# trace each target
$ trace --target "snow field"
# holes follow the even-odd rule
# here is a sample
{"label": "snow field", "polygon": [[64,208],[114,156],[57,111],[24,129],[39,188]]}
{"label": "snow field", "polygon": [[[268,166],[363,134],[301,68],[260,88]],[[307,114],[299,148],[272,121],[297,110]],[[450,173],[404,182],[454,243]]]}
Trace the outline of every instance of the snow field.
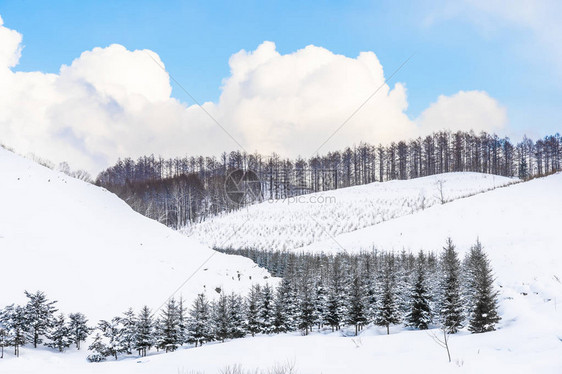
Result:
{"label": "snow field", "polygon": [[[96,364],[86,362],[87,350],[59,353],[46,348],[23,348],[19,360],[8,351],[0,364],[1,373],[218,373],[227,366],[240,365],[246,370],[267,369],[277,364],[293,363],[297,373],[370,373],[378,371],[402,373],[560,373],[562,369],[562,245],[560,230],[562,219],[562,174],[498,189],[441,205],[435,184],[438,179],[444,180],[444,195],[447,200],[509,184],[512,180],[478,174],[462,173],[363,186],[337,191],[339,210],[316,204],[262,204],[202,224],[222,225],[211,241],[233,235],[231,244],[270,243],[276,249],[292,249],[295,242],[310,243],[298,251],[336,251],[344,249],[349,252],[373,248],[399,251],[440,250],[449,235],[462,256],[479,237],[496,273],[501,320],[497,331],[483,334],[470,334],[464,330],[452,336],[450,342],[453,363],[448,364],[445,350],[433,342],[427,331],[415,331],[394,325],[388,337],[384,328],[368,327],[356,338],[324,330],[302,337],[299,333],[251,337],[163,354],[153,352],[144,358],[132,357]],[[108,192],[39,166],[0,149],[0,250],[2,263],[0,304],[24,302],[23,289],[45,291],[50,298],[60,300],[58,307],[65,312],[83,311],[92,322],[119,314],[130,306],[137,309],[145,303],[156,307],[212,253],[210,249],[135,213],[124,203]],[[216,287],[243,293],[254,281],[267,281],[268,274],[247,259],[217,253],[186,286],[182,293],[187,299],[205,287],[212,297]],[[387,219],[368,226],[360,217],[369,215],[368,206],[381,212],[385,206]],[[339,244],[312,226],[318,226],[314,219],[324,224],[335,222],[328,228]],[[429,209],[421,209],[420,196],[426,196],[426,205]],[[242,237],[234,231],[242,225]]]}
{"label": "snow field", "polygon": [[205,291],[214,299],[217,288],[244,293],[252,284],[275,280],[251,261],[239,256],[229,256],[217,253],[175,231],[136,213],[124,202],[108,191],[48,169],[0,148],[0,282],[3,286],[0,295],[0,307],[13,303],[25,303],[24,290],[34,291],[41,290],[52,300],[58,300],[57,308],[64,313],[82,312],[94,323],[121,313],[129,307],[138,309],[145,304],[154,309],[161,305],[203,262],[208,261],[176,296],[183,295],[189,305],[196,294]]}
{"label": "snow field", "polygon": [[[450,173],[403,181],[377,182],[365,185],[301,196],[297,198],[264,202],[187,227],[184,231],[187,235],[211,247],[232,248],[249,248],[269,250],[289,250],[302,247],[344,233],[375,225],[422,210],[441,203],[440,183],[442,185],[443,197],[446,202],[516,183],[517,179],[477,173]],[[231,234],[235,229],[236,235]]]}

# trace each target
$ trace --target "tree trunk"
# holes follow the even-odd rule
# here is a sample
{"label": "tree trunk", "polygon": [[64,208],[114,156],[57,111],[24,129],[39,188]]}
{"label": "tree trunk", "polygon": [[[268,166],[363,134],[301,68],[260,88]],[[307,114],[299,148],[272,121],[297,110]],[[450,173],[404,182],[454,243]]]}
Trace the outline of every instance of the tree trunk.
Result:
{"label": "tree trunk", "polygon": [[446,330],[445,329],[443,330],[444,334],[444,341],[445,347],[447,351],[449,363],[451,362],[451,358],[448,343],[448,338]]}

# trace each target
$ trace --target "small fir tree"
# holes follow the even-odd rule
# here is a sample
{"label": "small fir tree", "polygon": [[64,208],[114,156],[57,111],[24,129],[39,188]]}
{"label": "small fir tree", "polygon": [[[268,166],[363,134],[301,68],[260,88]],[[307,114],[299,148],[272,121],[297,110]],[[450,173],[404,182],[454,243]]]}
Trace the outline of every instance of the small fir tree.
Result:
{"label": "small fir tree", "polygon": [[132,354],[132,352],[135,347],[136,338],[137,330],[137,323],[135,314],[132,308],[130,308],[124,312],[120,319],[121,327],[121,331],[119,339],[119,344],[123,351],[127,354]]}
{"label": "small fir tree", "polygon": [[88,350],[94,352],[86,357],[91,362],[98,362],[105,361],[106,357],[110,355],[109,350],[105,344],[104,345],[103,339],[99,332],[97,332],[92,343],[88,348]]}
{"label": "small fir tree", "polygon": [[247,323],[245,313],[245,306],[243,298],[239,295],[232,293],[228,298],[228,304],[230,327],[229,325],[228,334],[229,338],[241,338],[246,335],[247,327]]}
{"label": "small fir tree", "polygon": [[120,317],[115,317],[110,320],[111,321],[101,320],[98,325],[98,328],[106,339],[105,348],[105,352],[104,350],[105,357],[113,356],[116,361],[118,358],[118,354],[124,352],[125,350],[120,343],[122,330],[121,319]]}
{"label": "small fir tree", "polygon": [[432,319],[430,304],[430,295],[427,288],[425,264],[425,257],[422,251],[418,257],[418,262],[415,275],[415,281],[410,296],[410,307],[406,318],[408,326],[423,330],[427,329],[431,323]]}
{"label": "small fir tree", "polygon": [[497,305],[497,297],[498,293],[494,289],[493,283],[494,281],[493,275],[489,260],[484,252],[481,244],[478,242],[472,248],[469,256],[472,257],[471,266],[472,280],[471,284],[474,289],[470,293],[472,299],[471,304],[472,305],[468,329],[474,333],[481,333],[495,330],[495,326],[501,319],[498,314]]}
{"label": "small fir tree", "polygon": [[145,357],[147,355],[147,351],[155,344],[154,323],[151,311],[148,306],[144,306],[141,310],[137,317],[135,343],[135,348],[138,352],[141,357]]}
{"label": "small fir tree", "polygon": [[456,250],[452,240],[448,238],[442,257],[442,268],[441,295],[440,303],[441,307],[440,314],[441,322],[446,331],[450,333],[456,333],[463,325],[464,318],[463,313],[463,301],[461,296],[460,279],[460,264]]}
{"label": "small fir tree", "polygon": [[212,326],[214,338],[219,341],[224,342],[229,336],[229,332],[231,324],[230,317],[230,313],[228,301],[227,297],[223,294],[221,294],[216,302],[212,303]]}
{"label": "small fir tree", "polygon": [[71,345],[70,331],[67,325],[65,316],[61,313],[58,317],[55,318],[53,325],[47,333],[46,337],[50,340],[45,346],[56,349],[60,352],[62,352]]}
{"label": "small fir tree", "polygon": [[261,325],[260,321],[261,313],[261,289],[259,285],[253,285],[247,298],[247,311],[248,329],[249,333],[253,336],[261,331]]}
{"label": "small fir tree", "polygon": [[379,303],[377,310],[377,314],[375,319],[375,323],[380,326],[385,326],[388,334],[390,333],[390,325],[395,324],[400,322],[400,318],[399,309],[396,300],[396,296],[394,290],[395,279],[394,278],[394,259],[393,255],[388,255],[380,278],[379,295],[377,299]]}
{"label": "small fir tree", "polygon": [[203,293],[198,295],[190,311],[190,318],[188,326],[188,342],[196,345],[194,346],[202,345],[206,342],[212,340],[212,332],[210,326],[211,319],[210,306],[204,294]]}
{"label": "small fir tree", "polygon": [[13,346],[14,348],[14,356],[19,357],[20,352],[20,347],[27,343],[28,322],[26,318],[26,311],[24,307],[11,305],[5,308],[2,314],[5,328],[8,332],[8,345]]}
{"label": "small fir tree", "polygon": [[162,313],[158,323],[158,328],[159,330],[157,343],[159,348],[165,350],[166,352],[175,351],[178,347],[180,343],[180,328],[179,311],[178,306],[174,298],[171,298],[166,305]]}
{"label": "small fir tree", "polygon": [[44,292],[38,291],[35,293],[31,293],[25,290],[25,294],[29,300],[25,307],[25,319],[26,317],[31,342],[36,349],[38,344],[42,343],[42,338],[53,325],[55,319],[54,316],[57,310],[54,306],[57,302],[48,300]]}
{"label": "small fir tree", "polygon": [[71,341],[73,342],[78,350],[80,350],[81,342],[85,341],[93,329],[87,326],[88,321],[84,314],[80,313],[71,313],[69,316],[69,323],[68,327]]}

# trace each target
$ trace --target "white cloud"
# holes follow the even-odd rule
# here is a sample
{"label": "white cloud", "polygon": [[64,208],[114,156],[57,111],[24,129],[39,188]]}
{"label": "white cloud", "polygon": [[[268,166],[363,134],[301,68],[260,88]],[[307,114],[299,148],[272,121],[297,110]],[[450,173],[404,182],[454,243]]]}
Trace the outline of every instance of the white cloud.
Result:
{"label": "white cloud", "polygon": [[18,62],[21,55],[21,47],[22,35],[16,31],[3,27],[3,20],[0,15],[0,44],[2,48],[0,48],[0,68],[10,68],[16,66]]}
{"label": "white cloud", "polygon": [[472,129],[476,131],[482,130],[491,131],[498,131],[504,128],[508,124],[507,111],[498,102],[483,91],[461,91],[451,96],[440,95],[436,102],[431,104],[430,107],[423,111],[416,121],[422,130],[427,132],[448,129],[452,131],[468,131]]}
{"label": "white cloud", "polygon": [[[265,152],[275,151],[283,154],[309,156],[384,82],[383,68],[373,52],[361,53],[356,59],[334,54],[324,48],[309,46],[290,54],[280,55],[272,42],[265,42],[252,52],[241,51],[230,58],[231,76],[224,81],[223,91],[218,104],[218,110],[223,121],[231,127],[237,129],[243,138],[244,143]],[[373,142],[385,142],[412,132],[416,129],[405,113],[407,107],[406,92],[403,84],[396,84],[393,89],[385,85],[342,129],[321,151],[341,148],[363,140]]]}
{"label": "white cloud", "polygon": [[[67,161],[74,167],[84,168],[94,173],[114,162],[119,157],[135,157],[152,153],[166,157],[201,154],[214,154],[239,148],[198,106],[187,106],[172,98],[169,74],[158,65],[165,66],[156,53],[146,50],[129,51],[119,44],[84,52],[68,66],[63,65],[57,74],[12,71],[21,54],[22,35],[3,26],[0,20],[0,141],[21,153],[31,152],[55,162]],[[224,80],[219,102],[202,104],[247,151],[275,152],[288,156],[309,156],[382,84],[381,90],[321,149],[322,153],[364,141],[377,143],[412,137],[432,129],[453,126],[470,127],[492,130],[505,125],[505,110],[483,92],[462,92],[450,98],[442,97],[416,121],[409,119],[406,112],[408,106],[405,86],[399,82],[392,87],[384,84],[385,77],[382,66],[373,52],[362,52],[356,59],[335,54],[321,47],[309,46],[295,52],[283,55],[276,51],[274,42],[265,42],[252,52],[240,51],[230,58],[231,75]]]}

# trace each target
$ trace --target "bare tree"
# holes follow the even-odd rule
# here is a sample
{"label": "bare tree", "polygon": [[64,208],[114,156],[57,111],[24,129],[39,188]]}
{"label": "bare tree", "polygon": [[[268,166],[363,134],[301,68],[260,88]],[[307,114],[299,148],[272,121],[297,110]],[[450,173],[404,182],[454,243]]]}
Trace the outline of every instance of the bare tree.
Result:
{"label": "bare tree", "polygon": [[451,362],[451,357],[449,345],[449,341],[451,332],[449,328],[448,328],[444,325],[440,325],[442,326],[439,328],[440,332],[438,335],[435,331],[428,332],[428,334],[433,340],[433,341],[446,350],[448,358],[448,361]]}
{"label": "bare tree", "polygon": [[438,196],[437,196],[440,200],[441,204],[444,204],[446,201],[444,195],[444,187],[445,181],[441,179],[438,179],[436,183],[437,193],[438,191]]}

